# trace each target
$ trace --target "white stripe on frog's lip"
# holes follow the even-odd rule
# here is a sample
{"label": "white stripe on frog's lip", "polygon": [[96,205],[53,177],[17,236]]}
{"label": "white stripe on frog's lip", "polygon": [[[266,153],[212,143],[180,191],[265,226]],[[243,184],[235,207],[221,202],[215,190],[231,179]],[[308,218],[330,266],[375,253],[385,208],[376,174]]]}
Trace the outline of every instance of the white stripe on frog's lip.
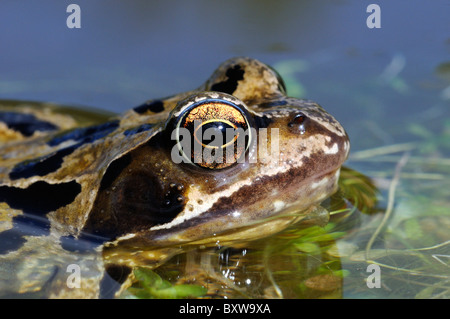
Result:
{"label": "white stripe on frog's lip", "polygon": [[[199,216],[210,209],[220,198],[224,197],[228,197],[232,194],[237,191],[241,188],[245,186],[251,185],[254,179],[248,178],[233,184],[228,188],[220,192],[217,192],[208,196],[201,192],[199,188],[194,186],[190,187],[186,197],[191,199],[186,203],[186,207],[193,207],[192,211],[185,209],[183,212],[170,222],[162,225],[154,226],[149,229],[150,231],[162,229],[169,229],[176,225],[180,224],[195,217]],[[197,202],[201,197],[202,203],[201,205]]]}

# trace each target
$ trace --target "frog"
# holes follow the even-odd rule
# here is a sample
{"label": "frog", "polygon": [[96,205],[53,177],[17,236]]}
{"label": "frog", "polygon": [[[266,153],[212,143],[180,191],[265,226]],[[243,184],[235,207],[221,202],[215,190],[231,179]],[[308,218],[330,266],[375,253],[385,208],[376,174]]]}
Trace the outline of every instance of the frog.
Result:
{"label": "frog", "polygon": [[100,116],[98,112],[74,113],[65,108],[43,103],[0,103],[0,266],[1,295],[10,296],[36,296],[48,298],[101,298],[116,297],[131,285],[134,267],[156,267],[184,249],[199,247],[233,246],[274,234],[310,216],[320,203],[336,191],[341,167],[349,155],[350,144],[348,135],[340,123],[315,101],[287,96],[285,83],[277,71],[256,59],[236,56],[223,62],[202,85],[194,89],[163,98],[151,99],[121,114]]}

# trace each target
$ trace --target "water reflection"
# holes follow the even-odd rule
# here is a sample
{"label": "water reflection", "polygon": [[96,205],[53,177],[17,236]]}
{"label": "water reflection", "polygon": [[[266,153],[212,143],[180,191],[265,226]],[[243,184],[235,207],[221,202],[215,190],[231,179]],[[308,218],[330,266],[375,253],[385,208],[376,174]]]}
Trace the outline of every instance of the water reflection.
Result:
{"label": "water reflection", "polygon": [[[223,3],[206,1],[186,2],[112,1],[75,1],[82,8],[82,29],[70,30],[65,26],[67,2],[44,1],[34,2],[3,1],[0,5],[0,40],[2,47],[0,62],[0,98],[5,99],[51,101],[72,105],[93,106],[120,113],[150,98],[156,98],[191,89],[203,82],[218,63],[235,55],[248,55],[273,65],[285,65],[290,79],[291,94],[316,100],[337,117],[350,135],[354,155],[361,150],[378,151],[367,157],[351,156],[348,165],[371,176],[381,188],[383,200],[386,195],[393,169],[404,151],[411,151],[412,155],[402,176],[393,222],[376,244],[377,262],[389,266],[382,268],[384,290],[368,290],[363,281],[367,276],[365,261],[353,253],[364,251],[364,244],[380,220],[361,214],[368,227],[335,244],[340,254],[327,256],[339,258],[339,262],[327,264],[329,273],[313,273],[309,282],[305,276],[298,279],[305,285],[282,291],[283,296],[311,296],[304,292],[320,286],[322,275],[342,276],[335,289],[313,296],[336,296],[433,297],[446,296],[448,279],[448,233],[449,129],[448,53],[450,48],[448,28],[448,2],[441,0],[432,3],[400,1],[382,2],[382,29],[370,30],[365,26],[366,4],[356,0],[342,1],[240,1]],[[296,257],[284,256],[283,262],[270,265],[275,272],[264,280],[252,268],[238,280],[243,283],[259,284],[263,281],[270,287],[283,282],[292,268],[285,270],[278,266],[294,264],[310,270],[316,265],[318,256],[304,251],[318,246],[303,242],[296,246]],[[228,266],[216,265],[215,271],[228,279],[236,267],[252,254],[228,251]],[[275,287],[255,295],[281,296]],[[415,288],[405,295],[401,295],[403,285]],[[337,273],[338,268],[347,269],[350,273]],[[407,282],[409,274],[415,280]],[[393,71],[392,66],[403,66]]]}

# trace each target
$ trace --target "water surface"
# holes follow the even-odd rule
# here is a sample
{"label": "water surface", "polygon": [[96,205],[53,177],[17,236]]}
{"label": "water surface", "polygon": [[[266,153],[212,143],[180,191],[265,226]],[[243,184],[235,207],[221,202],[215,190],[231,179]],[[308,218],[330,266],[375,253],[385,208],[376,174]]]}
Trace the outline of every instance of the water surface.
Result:
{"label": "water surface", "polygon": [[[228,287],[231,296],[304,298],[323,297],[448,298],[450,289],[450,199],[448,195],[450,176],[450,67],[449,2],[443,0],[429,1],[409,0],[377,1],[381,9],[381,29],[368,29],[366,7],[374,1],[232,1],[222,2],[200,1],[76,1],[81,9],[81,29],[68,29],[66,7],[74,1],[3,1],[0,5],[0,99],[39,101],[98,108],[109,111],[122,112],[147,100],[195,88],[207,78],[219,63],[233,56],[245,55],[259,59],[275,67],[285,77],[290,95],[316,100],[341,122],[350,136],[353,150],[346,166],[371,178],[379,192],[374,215],[360,214],[358,228],[333,221],[328,228],[312,229],[310,234],[281,234],[298,238],[267,271],[267,261],[275,246],[261,247],[260,264],[241,272],[239,278],[221,264],[215,271],[224,278],[247,288],[243,295]],[[366,270],[369,264],[375,264],[381,268],[381,288],[368,288],[366,281],[371,272]],[[251,254],[233,251],[229,260],[242,262]],[[159,272],[175,282],[179,275],[169,271],[178,261]]]}

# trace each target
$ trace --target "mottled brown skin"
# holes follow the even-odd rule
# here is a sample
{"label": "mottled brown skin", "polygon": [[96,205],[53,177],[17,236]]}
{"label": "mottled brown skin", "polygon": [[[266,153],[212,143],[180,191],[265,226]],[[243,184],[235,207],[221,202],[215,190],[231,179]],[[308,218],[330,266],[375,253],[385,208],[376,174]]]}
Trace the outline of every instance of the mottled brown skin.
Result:
{"label": "mottled brown skin", "polygon": [[[105,123],[79,128],[80,122],[67,114],[51,108],[24,108],[0,107],[0,112],[11,112],[0,118],[0,138],[5,141],[0,148],[0,236],[8,245],[0,245],[0,263],[6,266],[0,272],[0,281],[12,291],[21,292],[48,290],[46,294],[54,297],[103,296],[104,269],[109,269],[112,276],[118,279],[113,273],[130,274],[128,267],[160,262],[174,253],[171,247],[183,244],[223,245],[267,236],[298,220],[300,213],[305,214],[336,190],[339,171],[349,152],[348,135],[335,119],[314,102],[286,97],[283,81],[274,70],[259,61],[248,58],[234,58],[223,63],[204,84],[197,89],[163,99],[151,100],[117,117],[108,119]],[[222,169],[204,168],[191,163],[175,163],[170,155],[175,143],[172,134],[180,117],[193,105],[206,98],[226,101],[238,107],[255,132],[245,155],[245,161]],[[84,270],[82,290],[69,290],[65,284],[65,269],[69,263],[80,264]],[[42,219],[43,233],[24,234],[19,225],[38,217]],[[279,153],[258,152],[263,145],[278,145]],[[14,278],[9,278],[9,268],[21,269]],[[268,137],[259,139],[262,133],[259,129],[267,129]],[[263,218],[284,215],[261,224]],[[13,112],[22,112],[31,115],[14,117]],[[270,135],[274,129],[278,129],[278,139]],[[10,241],[12,237],[21,239],[18,244]],[[31,126],[23,128],[23,121],[29,121]],[[36,273],[42,274],[39,278],[30,279]]]}

